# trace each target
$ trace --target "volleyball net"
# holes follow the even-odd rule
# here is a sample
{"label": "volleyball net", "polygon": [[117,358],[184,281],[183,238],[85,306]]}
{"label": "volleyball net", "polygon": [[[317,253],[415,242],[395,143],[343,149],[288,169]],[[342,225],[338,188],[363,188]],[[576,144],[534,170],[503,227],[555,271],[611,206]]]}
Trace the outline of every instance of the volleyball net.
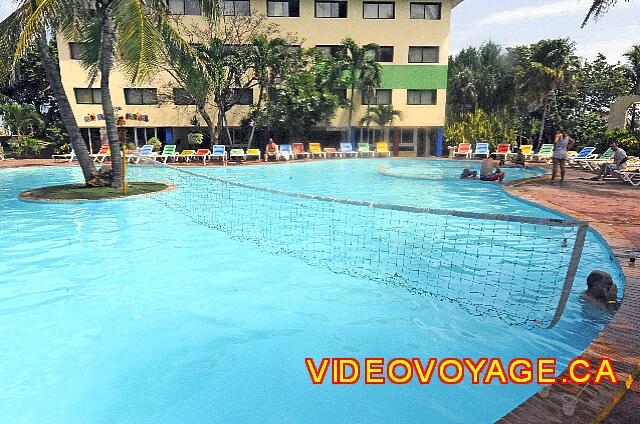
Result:
{"label": "volleyball net", "polygon": [[226,233],[231,238],[258,246],[266,252],[294,256],[312,266],[370,281],[401,287],[413,293],[456,303],[472,315],[497,317],[511,325],[553,327],[561,316],[569,296],[579,263],[588,227],[586,223],[568,220],[522,217],[420,208],[332,198],[265,188],[200,173],[185,167],[172,166],[142,157],[139,164],[127,166],[127,178],[133,187],[136,181],[156,181],[170,184],[172,189],[149,197],[201,225]]}

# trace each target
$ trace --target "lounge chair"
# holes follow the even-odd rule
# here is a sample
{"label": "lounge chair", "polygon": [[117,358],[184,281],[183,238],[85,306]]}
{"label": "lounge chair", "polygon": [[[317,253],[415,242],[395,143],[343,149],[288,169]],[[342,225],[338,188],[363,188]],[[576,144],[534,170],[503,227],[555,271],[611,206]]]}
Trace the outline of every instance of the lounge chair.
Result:
{"label": "lounge chair", "polygon": [[391,157],[391,151],[389,150],[389,146],[387,142],[377,142],[376,145],[376,152],[379,157],[382,156]]}
{"label": "lounge chair", "polygon": [[567,158],[570,164],[571,164],[571,162],[575,160],[586,159],[593,159],[597,158],[597,154],[593,154],[596,148],[594,147],[584,147],[580,152],[572,155],[569,155]]}
{"label": "lounge chair", "polygon": [[637,163],[637,165],[629,166],[622,170],[614,171],[614,175],[618,178],[623,182],[630,184],[635,187],[640,187],[640,163],[635,162]]}
{"label": "lounge chair", "polygon": [[[51,156],[55,163],[56,162],[68,162],[70,163],[74,161],[72,160],[77,160],[77,157],[73,149],[71,149],[71,152],[67,154],[59,154],[53,155]],[[0,151],[0,156],[3,160],[4,158],[1,152]]]}
{"label": "lounge chair", "polygon": [[612,162],[614,157],[615,152],[610,147],[605,153],[600,156],[596,158],[576,159],[570,160],[569,164],[572,166],[581,168],[588,171],[599,171],[600,165]]}
{"label": "lounge chair", "polygon": [[314,158],[317,156],[320,158],[327,158],[327,153],[322,151],[320,143],[309,143],[309,154],[310,152],[312,158]]}
{"label": "lounge chair", "polygon": [[349,157],[350,156],[355,157],[359,156],[357,152],[353,150],[353,147],[351,143],[341,143],[340,148],[340,152],[342,152],[345,157]]}
{"label": "lounge chair", "polygon": [[176,150],[177,146],[173,144],[169,144],[171,145],[165,145],[162,152],[159,154],[154,155],[154,158],[160,160],[164,163],[168,163],[167,162],[169,158],[174,158],[176,154]]}
{"label": "lounge chair", "polygon": [[311,157],[311,153],[305,151],[304,149],[304,145],[301,143],[293,143],[292,146],[294,154],[294,156],[296,159],[300,156],[307,158]]}
{"label": "lounge chair", "polygon": [[182,158],[185,162],[189,162],[190,158],[195,154],[195,150],[183,150],[183,151],[175,155],[176,162],[179,162]]}
{"label": "lounge chair", "polygon": [[476,157],[480,156],[489,157],[490,153],[489,144],[487,143],[477,143],[474,155]]}
{"label": "lounge chair", "polygon": [[239,159],[239,161],[246,160],[246,155],[244,150],[242,149],[231,149],[229,156],[230,160]]}
{"label": "lounge chair", "polygon": [[335,148],[331,147],[329,148],[325,148],[324,151],[327,155],[329,158],[334,157],[343,158],[344,156],[344,152],[338,150]]}
{"label": "lounge chair", "polygon": [[143,158],[152,158],[155,156],[153,152],[155,146],[151,145],[144,145],[139,151],[135,152],[131,152],[130,160],[134,163],[139,163],[139,161]]}
{"label": "lounge chair", "polygon": [[209,156],[210,156],[211,152],[209,149],[198,149],[191,157],[191,159],[202,159],[203,163],[203,165],[206,165],[206,161]]}
{"label": "lounge chair", "polygon": [[220,158],[222,161],[223,165],[225,165],[227,160],[227,154],[226,149],[224,145],[214,145],[213,147],[213,151],[211,152],[209,156],[211,159],[215,159]]}
{"label": "lounge chair", "polygon": [[289,144],[284,144],[280,146],[279,145],[279,150],[280,156],[286,160],[290,160],[294,158],[295,157],[292,148],[293,147]]}
{"label": "lounge chair", "polygon": [[511,149],[511,144],[503,143],[502,144],[498,144],[496,151],[492,153],[498,156],[498,157],[502,157],[506,160],[512,154]]}
{"label": "lounge chair", "polygon": [[110,148],[108,144],[103,144],[105,145],[102,145],[98,153],[90,156],[94,158],[94,162],[103,163],[106,158],[110,156]]}
{"label": "lounge chair", "polygon": [[525,144],[526,145],[522,145],[519,147],[521,152],[525,157],[526,159],[530,159],[533,154],[533,145]]}
{"label": "lounge chair", "polygon": [[368,143],[358,143],[357,148],[358,146],[358,153],[361,157],[365,156],[370,157],[375,157],[376,152],[371,150],[370,149],[370,144]]}
{"label": "lounge chair", "polygon": [[457,147],[453,152],[453,157],[463,156],[466,158],[471,158],[472,151],[471,150],[471,144],[467,143],[462,143],[457,146]]}
{"label": "lounge chair", "polygon": [[248,159],[248,157],[253,157],[258,159],[256,160],[260,160],[262,156],[260,150],[261,149],[247,149],[245,156],[246,159]]}
{"label": "lounge chair", "polygon": [[552,144],[543,144],[538,152],[539,153],[532,154],[531,156],[533,160],[542,161],[547,161],[551,159],[552,158],[554,145]]}

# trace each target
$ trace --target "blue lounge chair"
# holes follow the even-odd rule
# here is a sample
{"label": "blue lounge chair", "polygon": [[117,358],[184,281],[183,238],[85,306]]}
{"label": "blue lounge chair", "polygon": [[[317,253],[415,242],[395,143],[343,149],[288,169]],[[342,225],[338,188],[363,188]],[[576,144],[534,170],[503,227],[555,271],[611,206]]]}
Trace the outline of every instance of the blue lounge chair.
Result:
{"label": "blue lounge chair", "polygon": [[144,145],[136,155],[131,158],[132,162],[136,163],[136,164],[144,157],[154,157],[153,151],[155,146],[151,145]]}
{"label": "blue lounge chair", "polygon": [[341,143],[340,151],[347,157],[351,156],[356,157],[358,156],[358,152],[354,151],[352,146],[351,143]]}
{"label": "blue lounge chair", "polygon": [[571,161],[571,160],[580,159],[589,159],[597,157],[598,156],[593,153],[594,152],[596,148],[594,147],[585,147],[578,153],[570,156],[569,155],[567,159]]}
{"label": "blue lounge chair", "polygon": [[224,145],[214,145],[211,154],[208,156],[212,159],[220,158],[222,161],[224,166],[226,164],[227,158],[227,154],[226,149]]}
{"label": "blue lounge chair", "polygon": [[279,145],[279,150],[280,156],[284,158],[286,160],[290,160],[294,158],[294,155],[293,150],[291,144],[284,144],[280,146]]}
{"label": "blue lounge chair", "polygon": [[490,153],[489,144],[487,143],[478,143],[477,142],[476,147],[474,154],[476,157],[481,156],[489,157]]}

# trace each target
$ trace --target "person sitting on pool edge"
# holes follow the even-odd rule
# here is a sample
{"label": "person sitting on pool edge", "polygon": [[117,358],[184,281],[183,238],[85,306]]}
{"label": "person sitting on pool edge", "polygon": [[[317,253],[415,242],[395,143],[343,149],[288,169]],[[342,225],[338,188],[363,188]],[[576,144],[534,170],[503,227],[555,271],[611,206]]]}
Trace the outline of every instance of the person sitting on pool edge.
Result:
{"label": "person sitting on pool edge", "polygon": [[280,159],[279,148],[272,138],[270,138],[267,145],[265,149],[265,157],[264,161],[266,162],[271,159],[275,161],[277,161]]}
{"label": "person sitting on pool edge", "polygon": [[466,168],[465,168],[460,176],[460,179],[467,180],[476,180],[477,178],[477,171],[471,171],[470,169]]}
{"label": "person sitting on pool edge", "polygon": [[510,161],[512,162],[508,164],[507,165],[504,159],[500,159],[500,167],[511,168],[526,168],[526,159],[520,148],[516,148],[515,147],[514,152],[516,155],[516,157]]}
{"label": "person sitting on pool edge", "polygon": [[501,170],[499,163],[497,159],[497,155],[492,154],[482,161],[480,177],[480,180],[485,181],[497,181],[502,182],[506,174]]}

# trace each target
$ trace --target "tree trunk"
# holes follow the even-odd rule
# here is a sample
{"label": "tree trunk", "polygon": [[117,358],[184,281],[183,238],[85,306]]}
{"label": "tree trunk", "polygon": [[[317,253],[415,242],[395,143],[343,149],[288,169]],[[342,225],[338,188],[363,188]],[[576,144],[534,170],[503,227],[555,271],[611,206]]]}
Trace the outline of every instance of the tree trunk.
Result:
{"label": "tree trunk", "polygon": [[256,125],[256,120],[259,115],[261,112],[261,107],[264,94],[264,86],[262,83],[260,86],[258,101],[257,105],[256,110],[253,115],[251,131],[249,139],[247,149],[251,148],[255,133]]}
{"label": "tree trunk", "polygon": [[[347,140],[350,144],[352,142],[351,137],[352,127],[352,123],[354,108],[355,87],[352,83],[351,88],[351,93],[350,91],[351,96],[349,105],[348,122],[348,127]],[[372,99],[369,99],[369,103],[370,101]]]}
{"label": "tree trunk", "polygon": [[216,130],[215,125],[211,117],[206,110],[204,106],[198,104],[197,108],[200,115],[203,119],[207,125],[208,132],[211,140],[212,148],[213,150],[213,145],[216,144]]}
{"label": "tree trunk", "polygon": [[543,137],[545,129],[548,111],[549,105],[549,94],[545,95],[544,104],[543,114],[542,118],[541,127],[538,139],[538,147],[542,146]]}
{"label": "tree trunk", "polygon": [[117,119],[110,92],[110,75],[112,68],[114,41],[114,25],[113,23],[112,10],[108,7],[101,9],[102,31],[102,46],[100,69],[101,77],[101,81],[100,85],[101,91],[103,112],[105,117],[107,135],[110,148],[111,163],[113,174],[111,187],[116,188],[122,187],[123,179],[123,170],[121,146],[118,134],[117,123]]}
{"label": "tree trunk", "polygon": [[58,65],[51,56],[45,33],[43,33],[35,39],[39,50],[39,55],[47,75],[46,76],[50,84],[55,97],[61,118],[69,137],[70,143],[82,170],[85,182],[90,181],[97,171],[93,160],[82,137],[70,104],[62,83],[61,78],[60,70]]}

